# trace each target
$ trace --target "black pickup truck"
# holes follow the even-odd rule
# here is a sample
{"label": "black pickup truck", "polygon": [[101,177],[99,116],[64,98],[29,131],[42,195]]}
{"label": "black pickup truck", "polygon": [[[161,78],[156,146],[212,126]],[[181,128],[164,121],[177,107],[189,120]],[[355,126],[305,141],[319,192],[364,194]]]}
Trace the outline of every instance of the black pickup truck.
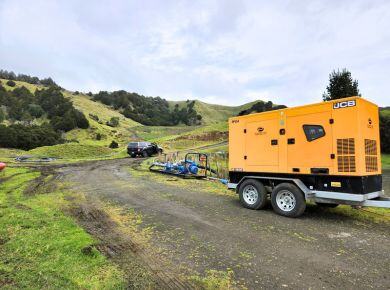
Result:
{"label": "black pickup truck", "polygon": [[161,154],[163,151],[163,149],[159,147],[156,143],[146,142],[130,142],[128,145],[127,150],[128,154],[132,157],[140,156],[147,157],[157,154]]}

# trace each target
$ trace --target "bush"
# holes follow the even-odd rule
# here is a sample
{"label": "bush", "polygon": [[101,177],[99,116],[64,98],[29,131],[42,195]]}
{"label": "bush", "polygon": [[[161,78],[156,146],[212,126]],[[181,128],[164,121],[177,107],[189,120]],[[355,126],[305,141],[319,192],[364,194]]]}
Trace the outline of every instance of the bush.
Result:
{"label": "bush", "polygon": [[9,148],[16,148],[20,149],[29,150],[38,147],[45,146],[49,146],[57,144],[64,142],[63,141],[59,133],[55,132],[51,127],[46,124],[39,126],[25,126],[18,124],[8,126],[0,125],[0,147]]}
{"label": "bush", "polygon": [[102,139],[102,135],[99,133],[97,133],[96,138],[96,140],[100,141]]}
{"label": "bush", "polygon": [[16,83],[12,80],[8,80],[6,83],[7,85],[11,87],[15,87],[16,85]]}
{"label": "bush", "polygon": [[78,128],[85,129],[89,128],[89,122],[83,113],[77,110],[74,110],[73,113],[76,120],[76,124]]}
{"label": "bush", "polygon": [[119,144],[115,141],[113,140],[109,146],[109,148],[114,149],[118,148],[119,146]]}
{"label": "bush", "polygon": [[37,118],[41,118],[39,117],[43,116],[44,112],[41,106],[40,106],[36,104],[29,104],[28,107],[28,111],[31,116]]}
{"label": "bush", "polygon": [[109,126],[114,127],[118,127],[119,125],[119,118],[117,117],[112,117],[106,124]]}

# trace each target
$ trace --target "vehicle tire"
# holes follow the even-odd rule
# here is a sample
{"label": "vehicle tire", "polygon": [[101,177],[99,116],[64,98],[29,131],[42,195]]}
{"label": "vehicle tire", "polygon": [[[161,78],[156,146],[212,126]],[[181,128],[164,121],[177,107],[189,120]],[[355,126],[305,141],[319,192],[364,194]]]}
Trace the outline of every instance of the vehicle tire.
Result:
{"label": "vehicle tire", "polygon": [[239,195],[240,203],[245,207],[251,209],[261,209],[265,207],[267,203],[267,192],[264,186],[260,181],[253,179],[248,179],[243,182],[239,187]]}
{"label": "vehicle tire", "polygon": [[271,203],[274,210],[277,214],[288,217],[298,217],[303,214],[306,208],[306,202],[303,194],[299,188],[293,184],[289,183],[281,183],[274,188],[271,195]]}
{"label": "vehicle tire", "polygon": [[142,156],[146,158],[147,157],[149,157],[149,155],[147,151],[146,150],[142,152]]}
{"label": "vehicle tire", "polygon": [[135,158],[136,156],[136,154],[130,154],[131,159],[132,158]]}
{"label": "vehicle tire", "polygon": [[340,204],[330,203],[326,203],[316,202],[317,205],[321,207],[328,208],[334,208],[338,206]]}

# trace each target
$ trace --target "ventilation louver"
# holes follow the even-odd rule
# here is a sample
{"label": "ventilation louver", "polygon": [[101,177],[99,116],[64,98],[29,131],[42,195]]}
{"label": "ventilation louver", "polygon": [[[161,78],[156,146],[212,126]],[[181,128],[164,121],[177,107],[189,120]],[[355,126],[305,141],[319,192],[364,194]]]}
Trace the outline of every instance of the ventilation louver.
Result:
{"label": "ventilation louver", "polygon": [[365,160],[366,172],[373,172],[378,171],[378,167],[377,148],[377,144],[376,140],[365,139]]}
{"label": "ventilation louver", "polygon": [[341,172],[356,172],[355,151],[355,142],[354,138],[348,138],[344,139],[337,139],[337,150],[338,158],[337,156],[338,167],[338,171]]}

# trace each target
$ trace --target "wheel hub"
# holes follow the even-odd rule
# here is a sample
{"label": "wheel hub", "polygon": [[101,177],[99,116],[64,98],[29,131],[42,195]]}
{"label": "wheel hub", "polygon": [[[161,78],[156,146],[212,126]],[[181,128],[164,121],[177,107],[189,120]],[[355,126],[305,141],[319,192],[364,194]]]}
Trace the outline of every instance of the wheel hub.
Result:
{"label": "wheel hub", "polygon": [[287,190],[283,190],[279,192],[278,191],[276,198],[276,202],[279,208],[284,211],[288,212],[293,210],[294,209],[296,205],[296,201],[295,197],[292,192],[291,192]]}
{"label": "wheel hub", "polygon": [[253,186],[252,185],[248,185],[244,188],[243,193],[243,195],[244,201],[248,204],[252,205],[256,203],[258,199],[258,193],[257,189]]}

